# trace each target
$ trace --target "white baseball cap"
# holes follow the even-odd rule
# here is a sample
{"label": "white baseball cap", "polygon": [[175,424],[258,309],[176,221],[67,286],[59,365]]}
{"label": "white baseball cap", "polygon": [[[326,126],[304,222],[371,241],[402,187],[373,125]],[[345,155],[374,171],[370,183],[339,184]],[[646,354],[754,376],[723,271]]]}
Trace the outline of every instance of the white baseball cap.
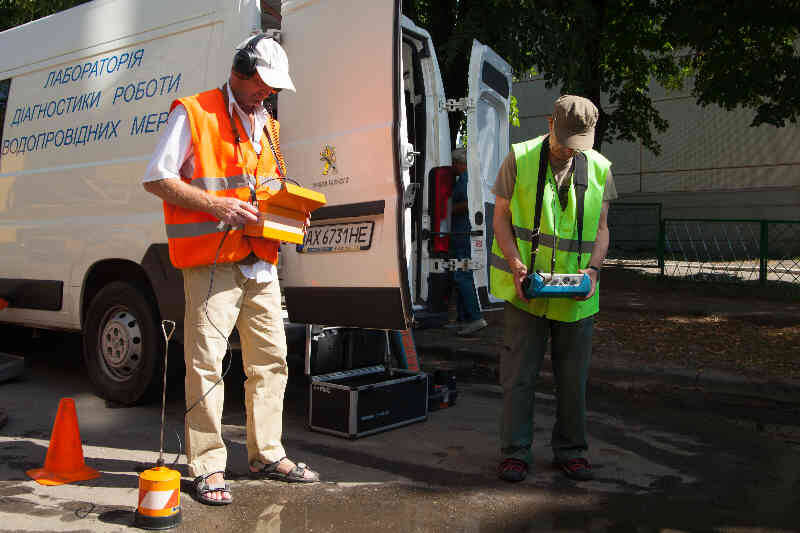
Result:
{"label": "white baseball cap", "polygon": [[[264,83],[275,89],[286,89],[296,92],[295,87],[289,75],[289,65],[288,58],[285,52],[278,42],[271,38],[261,38],[255,47],[254,52],[256,60],[256,71]],[[236,49],[239,50],[244,48],[250,40],[257,37],[250,37],[237,45]]]}

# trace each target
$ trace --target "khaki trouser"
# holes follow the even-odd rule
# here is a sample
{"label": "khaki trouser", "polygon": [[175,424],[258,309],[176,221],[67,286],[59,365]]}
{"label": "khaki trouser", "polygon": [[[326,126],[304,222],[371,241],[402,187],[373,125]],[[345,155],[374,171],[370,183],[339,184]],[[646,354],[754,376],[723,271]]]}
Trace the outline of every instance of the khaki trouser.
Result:
{"label": "khaki trouser", "polygon": [[[279,460],[286,455],[281,442],[284,393],[288,374],[286,359],[286,341],[281,312],[281,299],[278,279],[261,284],[244,276],[236,264],[217,264],[214,272],[212,293],[206,310],[205,304],[209,289],[211,266],[183,269],[185,297],[184,345],[186,365],[185,387],[187,409],[194,404],[221,378],[222,362],[226,352],[226,338],[232,333],[234,326],[238,329],[241,343],[245,380],[247,450],[249,462],[260,461],[268,464]],[[221,423],[225,385],[221,381],[205,398],[194,406],[185,418],[189,475],[195,476],[226,470],[227,454],[221,432]]]}

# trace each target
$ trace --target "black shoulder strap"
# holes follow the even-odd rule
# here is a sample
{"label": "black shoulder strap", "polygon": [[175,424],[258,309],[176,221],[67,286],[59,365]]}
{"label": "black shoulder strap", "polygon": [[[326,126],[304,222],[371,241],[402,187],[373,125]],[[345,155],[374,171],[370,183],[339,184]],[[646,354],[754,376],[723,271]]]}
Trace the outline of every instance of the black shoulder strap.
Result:
{"label": "black shoulder strap", "polygon": [[588,166],[586,154],[578,151],[575,155],[575,166],[574,183],[576,195],[576,215],[577,219],[578,247],[577,253],[578,259],[578,270],[581,266],[582,235],[584,220],[584,207],[585,195],[588,185]]}
{"label": "black shoulder strap", "polygon": [[533,228],[531,242],[531,256],[529,269],[532,273],[535,263],[535,259],[539,244],[540,238],[540,228],[542,211],[543,197],[546,179],[546,175],[549,158],[549,136],[547,136],[542,143],[539,158],[539,165]]}
{"label": "black shoulder strap", "polygon": [[[578,269],[580,269],[581,262],[582,236],[584,220],[584,209],[585,195],[588,185],[588,164],[586,155],[578,151],[575,155],[575,165],[574,184],[576,192],[576,208],[578,243]],[[540,239],[540,230],[543,196],[545,186],[547,166],[549,159],[549,137],[546,137],[542,144],[540,155],[537,188],[534,221],[531,243],[531,257],[529,269],[533,269]]]}

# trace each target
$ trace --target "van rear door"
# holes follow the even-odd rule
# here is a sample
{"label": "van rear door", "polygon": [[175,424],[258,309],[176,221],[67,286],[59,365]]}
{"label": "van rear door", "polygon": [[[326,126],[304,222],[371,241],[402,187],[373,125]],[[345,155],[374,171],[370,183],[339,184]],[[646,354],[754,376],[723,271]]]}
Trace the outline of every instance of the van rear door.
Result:
{"label": "van rear door", "polygon": [[403,204],[403,193],[408,183],[408,173],[401,164],[400,108],[400,1],[349,0],[309,1],[284,0],[282,4],[282,41],[290,60],[290,72],[298,93],[282,92],[278,100],[282,150],[288,167],[288,175],[307,187],[325,194],[328,204],[312,213],[311,224],[303,246],[283,245],[281,256],[281,280],[290,322],[383,329],[406,329],[411,319],[411,303],[408,283],[406,238],[410,221]]}
{"label": "van rear door", "polygon": [[488,256],[491,251],[493,236],[492,222],[494,209],[494,196],[491,191],[501,164],[509,149],[509,105],[511,96],[512,70],[509,64],[490,48],[474,39],[470,59],[468,86],[467,137],[468,167],[468,203],[472,227],[471,246],[475,285],[483,309],[500,305],[501,301],[491,296],[489,288]]}

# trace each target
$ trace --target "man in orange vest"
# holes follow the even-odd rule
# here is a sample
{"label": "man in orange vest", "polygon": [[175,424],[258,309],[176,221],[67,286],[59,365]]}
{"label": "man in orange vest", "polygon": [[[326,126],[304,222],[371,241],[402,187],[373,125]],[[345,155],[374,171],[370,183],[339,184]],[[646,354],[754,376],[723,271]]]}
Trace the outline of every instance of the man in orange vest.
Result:
{"label": "man in orange vest", "polygon": [[285,50],[274,40],[262,34],[246,40],[237,47],[228,81],[221,87],[173,101],[170,117],[143,179],[143,188],[164,200],[164,212],[171,262],[183,272],[185,297],[184,344],[186,364],[186,429],[188,467],[199,500],[212,506],[232,503],[231,490],[224,478],[228,454],[221,435],[221,419],[223,404],[222,363],[233,327],[237,327],[241,341],[245,380],[247,449],[251,476],[298,482],[317,482],[320,476],[303,464],[288,459],[281,443],[283,398],[287,379],[286,346],[277,269],[279,241],[244,236],[243,224],[257,221],[257,209],[249,202],[255,189],[285,176],[285,164],[280,152],[279,125],[262,105],[265,99],[284,88],[294,91]]}

